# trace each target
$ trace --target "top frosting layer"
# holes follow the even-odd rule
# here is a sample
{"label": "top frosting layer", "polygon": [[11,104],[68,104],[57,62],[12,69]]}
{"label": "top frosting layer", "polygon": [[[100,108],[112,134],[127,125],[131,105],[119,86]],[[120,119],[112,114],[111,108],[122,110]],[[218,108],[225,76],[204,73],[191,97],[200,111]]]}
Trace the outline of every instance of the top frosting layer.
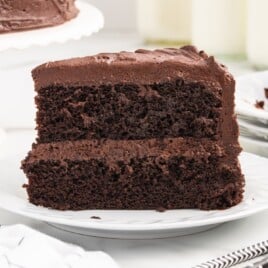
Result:
{"label": "top frosting layer", "polygon": [[222,88],[233,82],[233,78],[224,66],[216,62],[214,57],[209,57],[204,51],[198,51],[194,46],[186,46],[179,49],[171,48],[154,50],[154,51],[140,49],[133,52],[107,53],[103,53],[92,56],[85,57],[46,63],[35,68],[32,73],[35,83],[36,90],[53,85],[79,86],[88,85],[116,84],[125,83],[152,84],[165,81],[166,82],[175,78],[181,78],[186,81],[197,82],[201,82],[214,88]]}
{"label": "top frosting layer", "polygon": [[75,17],[77,15],[78,11],[74,4],[75,0],[21,0],[17,1],[5,0],[0,0],[0,33],[4,33],[6,32],[24,30],[49,26],[60,24]]}

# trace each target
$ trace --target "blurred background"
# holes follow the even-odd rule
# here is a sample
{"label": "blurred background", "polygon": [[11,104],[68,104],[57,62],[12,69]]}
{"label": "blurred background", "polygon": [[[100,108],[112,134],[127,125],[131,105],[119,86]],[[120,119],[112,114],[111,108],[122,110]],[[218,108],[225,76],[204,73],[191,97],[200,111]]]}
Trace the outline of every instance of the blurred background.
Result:
{"label": "blurred background", "polygon": [[262,69],[268,66],[268,38],[263,38],[266,34],[266,11],[268,7],[268,0],[145,0],[115,0],[111,1],[103,0],[87,0],[91,3],[98,7],[104,13],[105,19],[105,24],[104,31],[110,31],[131,32],[136,33],[140,40],[148,44],[168,45],[171,46],[189,44],[194,44],[212,54],[225,57],[240,59],[248,59],[253,67]]}
{"label": "blurred background", "polygon": [[[90,55],[101,52],[111,52],[123,50],[133,51],[138,48],[178,47],[189,44],[196,45],[200,50],[204,50],[209,54],[214,55],[227,66],[233,75],[237,78],[241,75],[245,75],[268,68],[268,39],[267,20],[268,0],[263,0],[77,0],[77,2],[84,2],[96,7],[102,12],[105,22],[104,26],[99,32],[87,37],[82,37],[77,40],[71,39],[61,44],[53,43],[42,46],[32,46],[21,49],[10,48],[0,52],[0,78],[5,86],[0,89],[0,127],[8,130],[21,129],[33,129],[35,125],[34,87],[31,76],[31,71],[35,66],[48,61]],[[255,126],[260,127],[263,135],[255,137],[258,143],[260,138],[267,143],[268,137],[268,118],[267,114],[255,123],[252,132],[256,132]],[[241,139],[244,149],[256,152],[262,155],[268,155],[268,148],[255,150],[256,144],[251,145],[252,135],[247,132]],[[267,99],[263,98],[264,93],[257,93],[253,92],[250,100],[245,102],[254,102],[262,99],[267,104]],[[248,121],[243,127],[248,123],[256,122],[256,116],[251,118],[243,118]],[[79,27],[90,27],[86,23]],[[264,111],[268,109],[268,105],[264,105]],[[263,142],[258,146],[263,148]],[[251,87],[248,92],[254,91]]]}

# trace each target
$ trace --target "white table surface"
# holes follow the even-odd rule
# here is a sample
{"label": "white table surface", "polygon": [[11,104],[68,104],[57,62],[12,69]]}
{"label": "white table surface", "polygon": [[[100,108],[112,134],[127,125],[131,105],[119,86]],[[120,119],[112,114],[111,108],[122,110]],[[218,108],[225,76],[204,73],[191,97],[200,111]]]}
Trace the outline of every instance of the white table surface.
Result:
{"label": "white table surface", "polygon": [[[54,236],[68,242],[77,244],[88,250],[103,250],[112,256],[122,268],[164,268],[177,268],[179,267],[186,268],[199,263],[222,255],[250,244],[263,240],[268,239],[268,211],[257,214],[248,218],[224,224],[212,230],[194,235],[167,239],[149,240],[123,240],[88,237],[69,233],[55,229],[42,222],[25,218],[2,210],[0,210],[0,224],[11,224],[22,223]],[[103,51],[131,50],[142,46],[140,41],[132,34],[111,34],[109,33],[96,35],[89,40],[85,39],[80,42],[74,42],[61,46],[57,45],[45,49],[43,54],[36,48],[32,50],[32,53],[38,56],[33,63],[28,59],[28,67],[54,56],[58,58],[70,57],[76,55],[81,56]],[[1,151],[16,156],[18,156],[27,151],[32,140],[32,132],[25,130],[18,140],[17,136],[18,130],[9,131]],[[244,62],[228,62],[232,72],[236,75],[246,73],[250,71],[248,64]],[[0,55],[0,62],[4,62],[12,70],[12,57],[24,57],[17,51],[13,51]],[[8,70],[5,66],[0,64],[0,70]]]}

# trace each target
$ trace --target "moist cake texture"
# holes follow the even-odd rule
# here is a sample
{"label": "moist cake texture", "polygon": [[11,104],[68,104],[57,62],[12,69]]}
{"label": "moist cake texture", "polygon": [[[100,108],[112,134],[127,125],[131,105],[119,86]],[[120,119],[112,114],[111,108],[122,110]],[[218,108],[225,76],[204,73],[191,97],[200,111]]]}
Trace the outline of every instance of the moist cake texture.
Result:
{"label": "moist cake texture", "polygon": [[23,162],[22,167],[29,180],[27,187],[30,203],[58,209],[156,209],[160,208],[171,209],[182,208],[223,209],[238,204],[243,198],[244,179],[239,166],[238,157],[241,149],[238,143],[238,129],[234,112],[234,79],[224,66],[216,62],[214,58],[190,45],[181,49],[141,50],[134,52],[104,53],[89,57],[46,63],[33,70],[33,77],[35,82],[37,111],[37,127],[38,137],[31,151]]}
{"label": "moist cake texture", "polygon": [[140,87],[136,84],[117,84],[113,85],[89,86],[64,87],[54,86],[38,90],[36,101],[40,108],[37,116],[38,130],[39,136],[38,141],[41,143],[47,143],[53,141],[88,139],[99,139],[103,138],[120,140],[123,139],[139,139],[173,137],[193,137],[200,138],[205,137],[217,139],[221,106],[220,93],[213,93],[198,83],[186,83],[182,80],[177,79],[173,81],[147,85]]}
{"label": "moist cake texture", "polygon": [[75,17],[79,13],[74,3],[75,0],[20,0],[0,0],[0,33],[5,33],[13,31],[19,31],[51,26],[61,24]]}

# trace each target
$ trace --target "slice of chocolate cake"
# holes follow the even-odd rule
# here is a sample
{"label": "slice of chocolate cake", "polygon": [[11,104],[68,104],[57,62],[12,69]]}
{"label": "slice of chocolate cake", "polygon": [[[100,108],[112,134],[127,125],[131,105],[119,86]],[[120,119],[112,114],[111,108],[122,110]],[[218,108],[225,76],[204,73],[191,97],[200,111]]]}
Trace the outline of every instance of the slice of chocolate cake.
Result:
{"label": "slice of chocolate cake", "polygon": [[239,203],[243,196],[244,179],[237,158],[240,151],[238,140],[238,129],[234,113],[234,80],[223,65],[218,64],[213,57],[209,57],[203,52],[199,52],[190,46],[179,49],[166,49],[151,51],[143,50],[105,54],[43,64],[32,71],[37,93],[37,143],[23,162],[22,167],[29,180],[27,187],[30,203],[58,209],[153,209],[163,208],[170,209],[182,208],[223,209]]}

